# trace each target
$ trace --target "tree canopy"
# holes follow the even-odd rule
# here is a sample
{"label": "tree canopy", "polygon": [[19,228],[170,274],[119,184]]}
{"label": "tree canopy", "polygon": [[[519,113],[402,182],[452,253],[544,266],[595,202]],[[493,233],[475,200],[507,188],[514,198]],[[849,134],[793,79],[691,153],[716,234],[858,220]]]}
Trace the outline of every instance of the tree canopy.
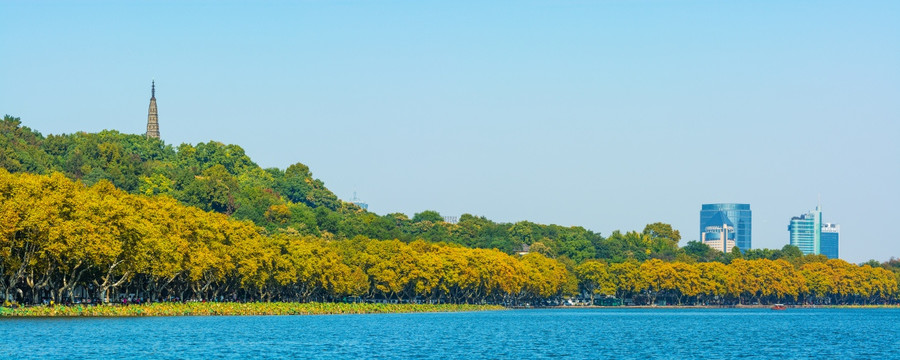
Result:
{"label": "tree canopy", "polygon": [[[0,123],[0,295],[29,302],[48,297],[60,300],[81,295],[106,299],[113,295],[137,291],[149,298],[234,298],[305,300],[332,300],[353,297],[461,302],[482,301],[512,303],[540,301],[578,293],[591,297],[613,296],[639,303],[652,303],[661,299],[678,303],[802,301],[812,303],[868,303],[896,300],[900,266],[895,259],[881,264],[873,262],[859,266],[822,256],[802,255],[798,248],[736,250],[726,255],[694,240],[679,248],[681,234],[666,223],[651,223],[641,231],[615,231],[606,237],[579,226],[544,225],[526,221],[499,223],[480,216],[462,214],[456,224],[444,222],[438,211],[425,210],[411,217],[400,213],[379,215],[340,200],[300,162],[284,170],[259,168],[239,146],[213,142],[170,146],[159,140],[110,131],[45,136],[22,125],[20,119],[6,115]],[[529,246],[531,251],[523,256],[514,255]]]}

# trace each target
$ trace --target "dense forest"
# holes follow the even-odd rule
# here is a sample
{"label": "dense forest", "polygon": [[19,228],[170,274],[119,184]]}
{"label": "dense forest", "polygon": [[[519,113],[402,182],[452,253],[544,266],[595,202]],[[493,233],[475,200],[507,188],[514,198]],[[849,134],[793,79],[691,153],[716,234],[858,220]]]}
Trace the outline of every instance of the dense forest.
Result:
{"label": "dense forest", "polygon": [[[284,170],[259,168],[238,146],[213,142],[173,147],[155,139],[109,131],[45,136],[22,125],[18,118],[4,116],[0,130],[0,296],[20,302],[75,301],[79,298],[107,300],[131,296],[157,301],[176,299],[338,301],[352,298],[441,302],[540,303],[578,294],[593,299],[612,297],[635,304],[672,303],[710,303],[725,304],[758,302],[849,303],[877,303],[897,301],[900,260],[853,265],[840,260],[802,254],[792,245],[777,250],[759,249],[724,254],[694,240],[679,248],[680,233],[665,223],[650,224],[641,231],[615,232],[605,237],[581,227],[536,224],[531,222],[501,223],[464,213],[456,224],[446,223],[438,212],[424,211],[411,217],[397,212],[380,216],[339,199],[300,162]],[[527,255],[515,255],[524,245],[530,249]]]}

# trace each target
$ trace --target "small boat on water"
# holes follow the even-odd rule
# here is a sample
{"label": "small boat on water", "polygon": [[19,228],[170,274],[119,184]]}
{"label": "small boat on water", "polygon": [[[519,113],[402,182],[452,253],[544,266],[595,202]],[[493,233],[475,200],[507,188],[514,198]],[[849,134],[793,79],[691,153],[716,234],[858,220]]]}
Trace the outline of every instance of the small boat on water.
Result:
{"label": "small boat on water", "polygon": [[783,304],[774,304],[771,309],[774,310],[786,310],[786,306]]}

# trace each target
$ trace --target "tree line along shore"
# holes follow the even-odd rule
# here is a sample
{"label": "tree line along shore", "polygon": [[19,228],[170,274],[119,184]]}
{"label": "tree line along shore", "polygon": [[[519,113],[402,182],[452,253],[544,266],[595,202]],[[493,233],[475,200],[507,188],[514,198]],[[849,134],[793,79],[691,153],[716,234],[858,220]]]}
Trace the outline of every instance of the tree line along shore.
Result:
{"label": "tree line along shore", "polygon": [[519,256],[492,249],[478,249],[422,241],[376,240],[359,237],[339,241],[286,233],[268,235],[250,222],[231,219],[224,215],[181,205],[171,198],[127,194],[104,181],[89,187],[60,175],[11,174],[0,168],[0,215],[2,222],[0,296],[20,303],[35,304],[49,300],[59,303],[118,301],[124,299],[152,302],[189,299],[227,301],[339,301],[349,298],[458,303],[484,303],[502,305],[546,304],[579,294],[592,300],[611,296],[635,304],[655,304],[662,300],[674,304],[739,304],[780,302],[820,304],[871,304],[897,301],[897,281],[893,273],[880,267],[860,266],[837,260],[814,261],[819,257],[796,257],[793,263],[784,259],[732,259],[729,263],[664,261],[657,259],[613,263],[602,260],[586,260],[569,268],[562,262],[534,252]]}
{"label": "tree line along shore", "polygon": [[[650,224],[642,232],[614,233],[606,238],[582,228],[520,222],[508,225],[465,214],[457,224],[445,223],[437,212],[424,211],[411,219],[402,214],[377,215],[338,199],[300,163],[285,170],[258,168],[237,146],[214,143],[178,146],[177,151],[159,140],[108,132],[43,137],[7,115],[0,124],[0,298],[3,302],[23,304],[139,301],[143,302],[188,301],[335,302],[357,300],[521,306],[552,305],[573,297],[592,304],[607,301],[638,305],[667,304],[722,305],[783,302],[802,304],[897,304],[900,261],[854,265],[841,260],[800,254],[794,246],[777,250],[759,249],[723,254],[695,241],[679,248],[680,233],[664,223]],[[516,254],[523,244],[531,247],[527,255]]]}
{"label": "tree line along shore", "polygon": [[[338,303],[323,303],[317,302],[305,303],[261,302],[244,303],[228,302],[167,302],[126,305],[108,304],[86,304],[15,307],[0,307],[0,318],[59,317],[137,317],[160,316],[248,316],[271,315],[338,315],[454,312],[495,311],[516,308],[497,305],[459,304]],[[718,306],[714,305],[659,306],[556,306],[561,309],[612,309],[683,309],[768,308],[769,306],[755,305]],[[900,305],[799,305],[795,308],[840,309],[900,309]]]}
{"label": "tree line along shore", "polygon": [[257,302],[247,303],[225,302],[169,302],[167,303],[152,303],[136,305],[89,305],[85,304],[0,308],[0,317],[133,317],[156,316],[235,316],[258,315],[338,315],[361,314],[458,312],[500,310],[505,307],[490,305],[452,304],[402,304],[380,303],[323,303],[315,302],[309,303]]}

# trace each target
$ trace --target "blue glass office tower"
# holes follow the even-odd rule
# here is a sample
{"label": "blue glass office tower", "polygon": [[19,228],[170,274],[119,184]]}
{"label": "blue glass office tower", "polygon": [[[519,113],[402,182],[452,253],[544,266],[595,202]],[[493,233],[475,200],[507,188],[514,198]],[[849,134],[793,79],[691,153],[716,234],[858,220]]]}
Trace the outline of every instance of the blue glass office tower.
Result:
{"label": "blue glass office tower", "polygon": [[749,204],[721,203],[716,204],[702,204],[700,214],[700,233],[702,238],[707,227],[714,226],[722,226],[721,217],[728,219],[734,228],[734,237],[735,245],[743,251],[752,248],[751,236],[752,226],[751,222],[752,216]]}
{"label": "blue glass office tower", "polygon": [[718,212],[717,217],[708,221],[706,227],[702,229],[700,241],[712,248],[720,251],[724,253],[730,253],[732,249],[736,246],[735,239],[735,228],[732,222],[725,216],[723,212]]}
{"label": "blue glass office tower", "polygon": [[816,209],[806,214],[793,217],[788,228],[790,235],[790,244],[798,247],[803,254],[807,254],[824,255],[831,259],[837,259],[839,255],[839,224],[823,223],[822,212],[818,206]]}
{"label": "blue glass office tower", "polygon": [[788,229],[790,233],[790,245],[798,247],[803,254],[820,254],[820,248],[822,221],[821,212],[817,206],[816,210],[810,211],[809,213],[798,216],[792,217]]}
{"label": "blue glass office tower", "polygon": [[823,223],[821,230],[820,249],[820,253],[826,256],[830,259],[835,259],[839,258],[839,240],[840,226],[837,224],[827,223]]}

